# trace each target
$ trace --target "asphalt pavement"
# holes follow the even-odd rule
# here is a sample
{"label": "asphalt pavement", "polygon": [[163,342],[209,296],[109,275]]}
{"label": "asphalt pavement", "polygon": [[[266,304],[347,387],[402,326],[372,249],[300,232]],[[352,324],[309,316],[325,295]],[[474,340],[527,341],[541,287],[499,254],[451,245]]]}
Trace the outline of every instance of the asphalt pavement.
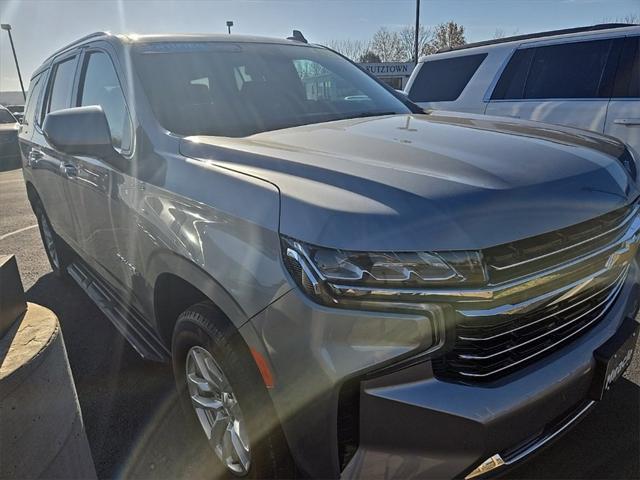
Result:
{"label": "asphalt pavement", "polygon": [[[193,441],[176,402],[170,365],[143,361],[81,290],[72,283],[67,283],[53,277],[43,249],[34,217],[28,204],[21,171],[0,172],[0,255],[16,254],[28,300],[52,309],[60,320],[85,424],[97,472],[100,478],[204,478],[216,469],[212,454]],[[509,474],[508,478],[537,479],[640,479],[640,353],[625,374],[591,413],[574,429],[551,446]]]}

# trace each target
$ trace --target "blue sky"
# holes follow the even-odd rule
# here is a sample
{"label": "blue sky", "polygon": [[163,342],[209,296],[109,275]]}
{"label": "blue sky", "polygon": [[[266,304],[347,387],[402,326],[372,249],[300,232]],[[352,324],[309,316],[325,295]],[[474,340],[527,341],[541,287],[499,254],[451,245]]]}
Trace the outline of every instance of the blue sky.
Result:
{"label": "blue sky", "polygon": [[[322,43],[334,39],[369,39],[380,26],[395,29],[414,22],[415,0],[144,0],[0,0],[0,22],[12,24],[14,40],[25,80],[46,56],[59,47],[87,33],[103,30],[119,33],[226,32],[226,19],[235,21],[234,33],[265,35],[281,37],[289,35],[293,27],[300,29],[311,42]],[[630,13],[640,14],[640,0],[421,0],[421,23],[431,26],[450,19],[464,25],[468,42],[491,38],[498,28],[507,34],[531,32],[599,23],[606,19],[612,20]],[[0,33],[0,90],[18,90],[19,86],[6,32]]]}

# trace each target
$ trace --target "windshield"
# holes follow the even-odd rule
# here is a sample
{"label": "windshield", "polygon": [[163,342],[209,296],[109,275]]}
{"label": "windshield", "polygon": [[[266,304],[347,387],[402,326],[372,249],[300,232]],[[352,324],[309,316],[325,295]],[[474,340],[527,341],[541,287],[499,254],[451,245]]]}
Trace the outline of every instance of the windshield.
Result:
{"label": "windshield", "polygon": [[4,109],[0,109],[0,124],[12,123],[16,123],[17,120],[13,116],[9,111]]}
{"label": "windshield", "polygon": [[318,47],[256,43],[201,42],[166,42],[141,45],[135,49],[134,62],[153,110],[160,124],[168,130],[181,135],[245,136],[260,132],[301,125],[349,118],[411,112],[407,106],[357,67],[329,50]]}

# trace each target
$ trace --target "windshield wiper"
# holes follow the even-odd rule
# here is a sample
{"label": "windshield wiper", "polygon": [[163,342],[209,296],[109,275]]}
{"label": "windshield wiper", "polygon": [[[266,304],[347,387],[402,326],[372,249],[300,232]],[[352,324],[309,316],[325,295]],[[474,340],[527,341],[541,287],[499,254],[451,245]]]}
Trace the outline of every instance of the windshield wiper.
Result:
{"label": "windshield wiper", "polygon": [[362,112],[358,113],[350,114],[344,117],[342,117],[346,119],[351,118],[361,118],[372,117],[390,115],[394,115],[398,114],[398,112],[392,111],[383,111],[381,112]]}

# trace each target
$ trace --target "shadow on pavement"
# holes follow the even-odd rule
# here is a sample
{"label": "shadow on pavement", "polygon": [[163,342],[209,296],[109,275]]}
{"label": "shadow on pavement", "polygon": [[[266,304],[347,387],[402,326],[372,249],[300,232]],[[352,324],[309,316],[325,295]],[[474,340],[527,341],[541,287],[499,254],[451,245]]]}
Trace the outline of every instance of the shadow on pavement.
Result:
{"label": "shadow on pavement", "polygon": [[187,430],[181,410],[176,400],[171,365],[144,361],[132,348],[85,294],[72,281],[66,282],[50,274],[40,278],[27,292],[28,301],[40,304],[53,310],[59,318],[82,411],[83,417],[97,472],[100,478],[124,477],[129,478],[203,478],[205,473],[214,471],[211,451],[190,444],[189,438],[194,438]]}

